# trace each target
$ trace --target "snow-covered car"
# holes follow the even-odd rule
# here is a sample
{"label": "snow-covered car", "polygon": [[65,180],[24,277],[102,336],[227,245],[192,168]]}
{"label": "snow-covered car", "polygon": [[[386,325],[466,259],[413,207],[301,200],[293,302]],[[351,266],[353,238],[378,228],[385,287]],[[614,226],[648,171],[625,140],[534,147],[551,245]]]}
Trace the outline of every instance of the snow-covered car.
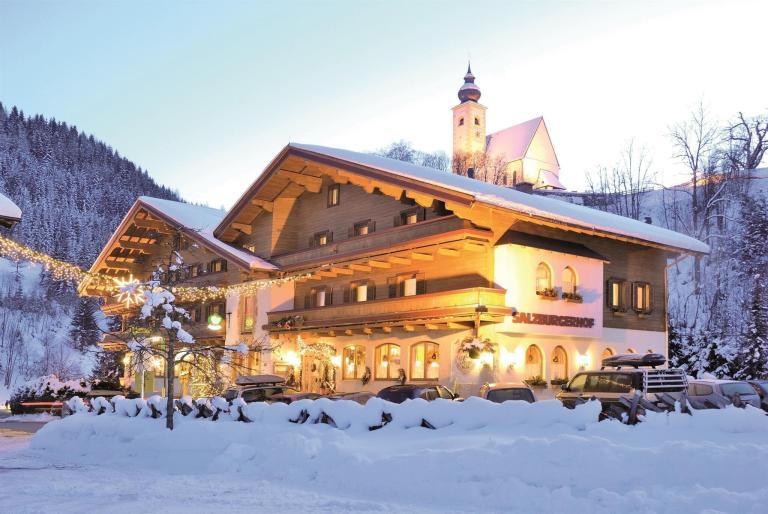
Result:
{"label": "snow-covered car", "polygon": [[277,403],[277,402],[289,404],[299,400],[307,399],[314,400],[323,397],[320,393],[302,392],[284,392],[286,393],[275,394],[266,400],[270,403]]}
{"label": "snow-covered car", "polygon": [[536,399],[532,389],[526,384],[521,382],[517,383],[494,383],[486,384],[481,387],[479,395],[480,397],[496,403],[501,403],[512,400],[524,401],[530,403],[534,403]]}
{"label": "snow-covered car", "polygon": [[768,380],[749,380],[748,382],[758,394],[761,400],[761,406],[763,410],[768,411]]}
{"label": "snow-covered car", "polygon": [[757,408],[761,408],[761,402],[760,397],[750,384],[745,381],[709,379],[696,379],[689,381],[688,390],[688,397],[692,406],[696,407],[699,403],[707,405],[703,408],[721,408],[726,405],[733,404],[740,405],[745,403]]}
{"label": "snow-covered car", "polygon": [[335,393],[328,396],[329,399],[334,400],[347,400],[354,401],[364,406],[370,398],[376,397],[376,394],[368,391],[358,391],[356,392]]}
{"label": "snow-covered car", "polygon": [[451,400],[460,400],[460,397],[444,386],[438,385],[402,384],[390,386],[380,390],[376,396],[392,403],[401,403],[408,399],[422,398],[428,401],[435,400],[439,398]]}
{"label": "snow-covered car", "polygon": [[595,398],[601,401],[604,413],[613,404],[621,403],[621,398],[631,398],[637,394],[652,402],[660,401],[659,395],[668,395],[676,400],[681,399],[688,389],[687,375],[680,369],[655,369],[666,363],[665,356],[658,354],[623,354],[604,359],[601,370],[594,370],[577,373],[568,383],[561,386],[561,390],[556,396],[566,407],[573,408],[582,401]]}
{"label": "snow-covered car", "polygon": [[300,393],[300,391],[287,385],[284,378],[276,375],[254,375],[252,376],[242,376],[237,378],[236,387],[229,388],[225,391],[223,397],[230,403],[237,398],[242,398],[246,403],[257,402],[272,402],[274,397],[281,401],[287,399],[286,395],[295,395]]}

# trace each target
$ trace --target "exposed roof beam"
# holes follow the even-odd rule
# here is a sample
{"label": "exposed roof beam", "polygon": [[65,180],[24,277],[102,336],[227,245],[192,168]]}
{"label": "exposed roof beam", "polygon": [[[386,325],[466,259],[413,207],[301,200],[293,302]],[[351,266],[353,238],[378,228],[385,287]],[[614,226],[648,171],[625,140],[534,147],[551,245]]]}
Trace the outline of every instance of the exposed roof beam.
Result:
{"label": "exposed roof beam", "polygon": [[241,232],[245,234],[250,235],[252,234],[252,226],[249,224],[234,222],[231,224],[232,228]]}
{"label": "exposed roof beam", "polygon": [[334,267],[330,270],[333,272],[342,275],[353,275],[354,271],[352,269],[336,267]]}
{"label": "exposed roof beam", "polygon": [[133,224],[140,228],[145,228],[165,233],[170,233],[171,229],[163,222],[158,220],[142,219],[134,219]]}
{"label": "exposed roof beam", "polygon": [[356,264],[350,264],[350,269],[357,271],[366,272],[370,272],[372,268],[370,266],[362,264],[358,264],[354,263]]}
{"label": "exposed roof beam", "polygon": [[274,206],[273,202],[266,200],[255,198],[251,200],[252,204],[259,207],[264,210],[268,212],[273,212]]}
{"label": "exposed roof beam", "polygon": [[322,180],[321,178],[281,169],[276,172],[276,176],[282,177],[287,179],[306,188],[308,192],[319,193],[322,187]]}
{"label": "exposed roof beam", "polygon": [[432,261],[434,260],[434,256],[432,254],[428,253],[416,252],[412,252],[411,257],[411,258],[415,260],[426,261]]}
{"label": "exposed roof beam", "polygon": [[410,259],[398,256],[390,256],[388,260],[392,263],[394,264],[407,265],[411,264],[411,260]]}
{"label": "exposed roof beam", "polygon": [[371,260],[367,263],[372,267],[385,269],[387,268],[391,268],[391,264],[388,262],[375,260]]}
{"label": "exposed roof beam", "polygon": [[130,241],[125,241],[121,240],[117,242],[119,246],[124,249],[136,250],[140,250],[146,252],[158,248],[158,245],[149,243],[145,243]]}
{"label": "exposed roof beam", "polygon": [[456,249],[444,247],[438,249],[438,254],[446,256],[457,257],[460,255],[460,251]]}

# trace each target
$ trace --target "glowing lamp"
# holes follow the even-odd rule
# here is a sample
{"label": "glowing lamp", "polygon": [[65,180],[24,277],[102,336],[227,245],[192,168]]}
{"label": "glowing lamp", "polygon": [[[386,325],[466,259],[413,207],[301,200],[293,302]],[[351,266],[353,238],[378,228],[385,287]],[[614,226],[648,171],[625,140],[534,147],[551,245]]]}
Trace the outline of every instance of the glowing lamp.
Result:
{"label": "glowing lamp", "polygon": [[337,355],[335,355],[331,357],[331,362],[334,367],[340,367],[341,365],[341,357]]}
{"label": "glowing lamp", "polygon": [[300,359],[298,355],[294,351],[290,351],[286,353],[286,355],[285,359],[287,363],[294,367],[299,365],[300,363]]}
{"label": "glowing lamp", "polygon": [[590,358],[588,353],[586,354],[578,354],[576,357],[576,361],[577,365],[581,368],[586,368],[590,366]]}
{"label": "glowing lamp", "polygon": [[484,351],[485,352],[481,352],[480,358],[480,362],[484,365],[492,366],[493,364],[493,354],[492,352]]}
{"label": "glowing lamp", "polygon": [[222,323],[223,319],[221,315],[215,313],[208,316],[208,328],[215,331],[222,329]]}

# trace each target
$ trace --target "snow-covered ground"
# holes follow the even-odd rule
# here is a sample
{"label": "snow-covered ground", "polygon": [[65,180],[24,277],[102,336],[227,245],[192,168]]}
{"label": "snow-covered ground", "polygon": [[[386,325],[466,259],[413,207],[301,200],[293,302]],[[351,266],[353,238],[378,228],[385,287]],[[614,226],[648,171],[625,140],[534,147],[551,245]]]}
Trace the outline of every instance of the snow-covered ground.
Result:
{"label": "snow-covered ground", "polygon": [[[762,513],[768,501],[768,417],[754,408],[695,412],[695,416],[654,414],[634,428],[615,422],[596,422],[599,406],[590,403],[570,412],[556,402],[491,404],[477,398],[463,402],[416,402],[396,408],[375,400],[364,408],[347,402],[304,403],[303,408],[331,411],[342,430],[323,424],[294,424],[287,422],[303,405],[248,406],[253,423],[236,422],[228,418],[216,421],[178,417],[175,431],[166,431],[163,420],[82,413],[46,425],[34,438],[29,448],[9,449],[0,458],[0,505],[8,512],[81,512],[108,508],[116,512],[159,509],[165,512],[247,511],[286,512],[706,512]],[[394,421],[380,430],[368,431],[366,425],[384,409],[392,412]],[[422,417],[440,428],[433,430],[417,426]],[[1,471],[6,467],[43,469]]]}

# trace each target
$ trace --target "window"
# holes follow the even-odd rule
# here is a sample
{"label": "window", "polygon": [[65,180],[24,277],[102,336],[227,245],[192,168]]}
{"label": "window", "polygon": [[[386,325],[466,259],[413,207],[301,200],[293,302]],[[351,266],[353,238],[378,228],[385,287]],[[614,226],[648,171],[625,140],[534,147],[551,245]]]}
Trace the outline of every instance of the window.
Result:
{"label": "window", "polygon": [[412,345],[411,350],[411,371],[410,376],[411,380],[434,380],[439,378],[439,348],[438,344],[429,342],[423,342]]}
{"label": "window", "polygon": [[613,356],[614,354],[613,350],[610,348],[605,348],[602,353],[601,358],[601,359],[605,359]]}
{"label": "window", "polygon": [[508,389],[495,389],[488,391],[486,399],[492,402],[498,403],[502,403],[506,401],[524,401],[530,403],[534,403],[535,401],[533,394],[529,389],[519,388],[510,388]]}
{"label": "window", "polygon": [[625,312],[627,309],[627,282],[622,279],[612,278],[607,281],[606,292],[606,301],[609,308],[615,312]]}
{"label": "window", "polygon": [[190,266],[188,269],[188,277],[193,278],[197,277],[200,274],[201,270],[201,266],[199,265],[193,265],[195,266]]}
{"label": "window", "polygon": [[400,346],[395,344],[384,344],[377,347],[375,351],[375,365],[374,378],[378,380],[395,380],[398,378],[399,370],[401,367]]}
{"label": "window", "polygon": [[556,380],[567,380],[568,372],[568,360],[566,352],[562,346],[556,346],[554,350],[553,350],[551,366],[551,379]]}
{"label": "window", "polygon": [[190,321],[196,323],[202,321],[202,313],[203,311],[202,306],[198,305],[197,306],[189,307],[187,309],[190,317]]}
{"label": "window", "polygon": [[535,345],[531,345],[526,349],[525,366],[525,379],[539,378],[539,379],[543,378],[543,358],[541,350]]}
{"label": "window", "polygon": [[565,267],[563,271],[562,280],[562,292],[565,294],[572,295],[576,294],[577,286],[577,279],[575,271],[570,267]]}
{"label": "window", "polygon": [[580,374],[575,377],[569,384],[569,391],[576,392],[580,392],[584,391],[586,383],[587,375],[585,374]]}
{"label": "window", "polygon": [[459,126],[463,126],[464,124],[464,118],[460,118],[458,124]]}
{"label": "window", "polygon": [[318,232],[314,234],[310,240],[310,247],[315,247],[324,246],[332,242],[333,238],[332,236],[332,232],[325,230],[327,231]]}
{"label": "window", "polygon": [[375,299],[375,285],[373,281],[369,280],[353,281],[347,290],[345,290],[345,297],[344,299],[345,303],[352,303],[370,301]]}
{"label": "window", "polygon": [[346,380],[361,379],[365,372],[365,347],[361,345],[353,345],[344,347],[342,357],[342,379]]}
{"label": "window", "polygon": [[425,220],[426,218],[426,209],[418,207],[416,208],[409,209],[401,212],[399,216],[396,216],[394,222],[394,226],[412,225]]}
{"label": "window", "polygon": [[546,263],[542,262],[537,266],[536,275],[536,293],[541,294],[552,290],[552,273],[550,267]]}
{"label": "window", "polygon": [[354,224],[353,228],[350,232],[350,237],[356,237],[360,236],[367,235],[375,231],[375,222],[371,220],[365,220]]}
{"label": "window", "polygon": [[651,292],[650,284],[646,282],[634,282],[632,286],[633,290],[632,298],[633,300],[633,308],[637,313],[646,314],[651,312],[650,298]]}
{"label": "window", "polygon": [[208,265],[208,272],[213,273],[219,272],[223,272],[227,271],[227,261],[223,259],[217,259],[212,261]]}
{"label": "window", "polygon": [[240,298],[241,304],[241,309],[242,331],[245,332],[251,332],[253,329],[255,318],[255,296],[244,296]]}
{"label": "window", "polygon": [[327,196],[327,207],[331,207],[336,206],[340,204],[340,184],[335,184],[328,187]]}
{"label": "window", "polygon": [[631,348],[628,348],[626,353],[633,354],[637,353],[635,349]]}
{"label": "window", "polygon": [[437,387],[436,385],[437,392],[440,398],[444,399],[453,400],[455,396],[452,392],[445,387],[443,386],[438,385]]}
{"label": "window", "polygon": [[424,273],[406,273],[388,279],[389,298],[411,296],[426,293],[426,283]]}
{"label": "window", "polygon": [[475,117],[474,120],[474,125],[479,126],[480,124],[479,118]]}
{"label": "window", "polygon": [[311,288],[309,295],[305,299],[305,308],[325,307],[332,304],[332,290],[329,290],[326,286]]}

